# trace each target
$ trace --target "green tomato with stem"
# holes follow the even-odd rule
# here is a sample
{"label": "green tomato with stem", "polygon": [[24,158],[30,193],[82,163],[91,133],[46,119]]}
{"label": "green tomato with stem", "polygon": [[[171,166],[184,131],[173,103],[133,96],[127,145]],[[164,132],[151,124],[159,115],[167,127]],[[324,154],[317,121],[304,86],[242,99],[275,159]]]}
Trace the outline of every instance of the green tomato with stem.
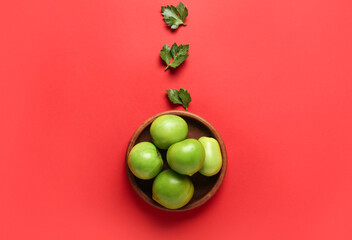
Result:
{"label": "green tomato with stem", "polygon": [[170,146],[167,152],[167,161],[170,167],[171,168],[178,173],[191,176],[198,171],[203,165],[205,157],[205,151],[202,144],[198,140],[191,138],[189,138],[174,144]]}
{"label": "green tomato with stem", "polygon": [[190,201],[193,196],[194,192],[194,186],[192,182],[189,177],[177,173],[170,169],[168,169],[161,172],[155,179],[153,183],[152,190],[152,198],[161,205],[169,209],[177,209],[182,207]]}
{"label": "green tomato with stem", "polygon": [[163,166],[163,162],[162,157],[155,145],[149,142],[140,142],[133,147],[130,152],[128,158],[128,164],[129,168],[134,175],[138,178],[145,180],[152,179],[162,170]]}
{"label": "green tomato with stem", "polygon": [[151,125],[150,129],[150,133],[154,144],[160,149],[166,149],[170,146],[175,143],[183,140],[187,137],[188,131],[188,125],[184,119],[176,115],[166,114],[168,115],[163,115],[155,119]]}

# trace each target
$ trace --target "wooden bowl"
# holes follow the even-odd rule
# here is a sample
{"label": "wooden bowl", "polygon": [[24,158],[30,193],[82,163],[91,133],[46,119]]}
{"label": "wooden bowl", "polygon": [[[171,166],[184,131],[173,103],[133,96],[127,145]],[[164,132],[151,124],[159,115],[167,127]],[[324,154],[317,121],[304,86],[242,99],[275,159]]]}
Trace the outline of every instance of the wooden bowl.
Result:
{"label": "wooden bowl", "polygon": [[[221,137],[217,130],[207,121],[198,115],[186,111],[176,110],[172,110],[159,113],[145,121],[135,132],[130,140],[127,150],[126,157],[126,167],[129,180],[132,186],[139,196],[151,205],[157,208],[170,211],[183,211],[193,209],[200,206],[209,200],[214,195],[221,185],[224,178],[227,166],[227,156],[225,146]],[[187,138],[195,138],[197,139],[202,136],[214,137],[219,143],[223,159],[222,168],[219,173],[213,176],[209,177],[204,176],[199,173],[195,173],[191,178],[194,185],[194,195],[190,202],[183,207],[175,210],[168,209],[162,206],[152,199],[152,186],[154,179],[148,180],[141,180],[134,176],[130,170],[127,163],[129,154],[134,145],[143,141],[148,141],[152,142],[150,134],[150,125],[156,118],[166,114],[172,114],[180,116],[187,122],[189,130]],[[164,169],[169,168],[166,159],[166,150],[160,150],[164,161]]]}

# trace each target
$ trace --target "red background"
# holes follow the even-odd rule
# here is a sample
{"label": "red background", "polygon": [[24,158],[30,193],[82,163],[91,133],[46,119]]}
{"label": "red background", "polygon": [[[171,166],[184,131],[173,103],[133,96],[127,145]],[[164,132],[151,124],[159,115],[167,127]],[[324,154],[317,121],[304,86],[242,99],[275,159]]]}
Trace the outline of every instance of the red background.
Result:
{"label": "red background", "polygon": [[[177,4],[177,1],[55,0],[14,0],[0,2],[0,192],[0,239],[230,239],[352,239],[351,175],[352,145],[352,69],[352,5],[350,0],[290,0],[286,1],[236,0],[196,0],[183,2],[189,7],[188,26],[171,33],[163,21],[160,12],[160,5]],[[129,139],[138,126],[149,117],[161,111],[180,108],[169,104],[164,89],[181,87],[188,89],[193,99],[188,110],[207,119],[218,129],[227,147],[229,160],[227,174],[222,186],[215,196],[201,208],[189,212],[172,214],[154,209],[140,200],[129,185],[124,165],[125,153]],[[190,43],[190,56],[178,70],[165,72],[158,52],[164,43],[175,43]]]}

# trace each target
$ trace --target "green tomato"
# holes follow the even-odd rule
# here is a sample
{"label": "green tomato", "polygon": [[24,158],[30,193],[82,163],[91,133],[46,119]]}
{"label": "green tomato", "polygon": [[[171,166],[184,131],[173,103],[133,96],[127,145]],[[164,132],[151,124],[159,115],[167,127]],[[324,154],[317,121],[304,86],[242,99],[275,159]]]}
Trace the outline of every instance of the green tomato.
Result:
{"label": "green tomato", "polygon": [[145,180],[154,178],[163,168],[163,162],[161,154],[158,150],[152,143],[148,142],[140,142],[133,147],[129,154],[128,160],[128,164],[129,168],[134,175],[139,178]]}
{"label": "green tomato", "polygon": [[194,187],[192,181],[187,176],[181,175],[177,173],[170,169],[167,169],[160,173],[155,179],[153,183],[152,190],[152,198],[161,205],[169,209],[177,209],[182,207],[190,201],[193,196],[194,192]]}
{"label": "green tomato", "polygon": [[191,176],[199,170],[203,165],[205,157],[205,151],[202,145],[198,140],[190,138],[174,144],[170,146],[167,152],[167,161],[170,167],[171,168],[178,173]]}
{"label": "green tomato", "polygon": [[222,157],[220,147],[218,142],[216,139],[209,137],[200,137],[199,140],[203,146],[205,150],[205,159],[204,163],[202,167],[199,171],[202,175],[208,176],[212,176],[218,173],[220,170],[222,166]]}
{"label": "green tomato", "polygon": [[176,115],[163,115],[154,120],[150,128],[150,133],[154,143],[158,148],[162,149],[166,149],[173,144],[177,142],[181,141],[187,137],[188,131],[188,126],[185,120],[180,117]]}

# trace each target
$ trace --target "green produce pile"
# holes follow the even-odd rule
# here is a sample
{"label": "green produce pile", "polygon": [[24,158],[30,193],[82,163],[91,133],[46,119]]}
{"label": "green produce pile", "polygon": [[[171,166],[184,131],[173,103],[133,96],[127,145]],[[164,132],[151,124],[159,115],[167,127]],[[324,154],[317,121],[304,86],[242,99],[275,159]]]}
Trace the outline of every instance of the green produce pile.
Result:
{"label": "green produce pile", "polygon": [[[186,121],[179,116],[168,114],[156,118],[151,125],[150,131],[152,142],[141,142],[135,145],[130,152],[128,158],[128,165],[130,170],[137,178],[145,180],[154,179],[152,189],[152,198],[161,205],[169,209],[177,209],[183,207],[192,199],[194,192],[194,185],[189,177],[198,172],[205,176],[213,176],[219,172],[222,166],[222,157],[219,144],[215,138],[203,136],[198,139],[191,138],[187,138],[188,132],[188,126]],[[158,149],[167,150],[165,163]],[[162,171],[164,165],[166,162],[170,169]]]}

